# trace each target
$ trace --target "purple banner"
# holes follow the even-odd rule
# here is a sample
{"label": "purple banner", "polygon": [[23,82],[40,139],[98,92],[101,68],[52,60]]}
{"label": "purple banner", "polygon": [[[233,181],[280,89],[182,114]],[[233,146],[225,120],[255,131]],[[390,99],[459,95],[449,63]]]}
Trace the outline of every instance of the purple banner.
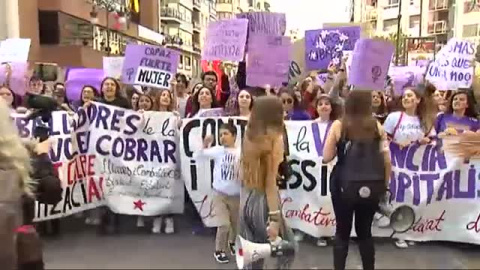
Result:
{"label": "purple banner", "polygon": [[216,60],[235,61],[242,61],[244,58],[247,34],[248,20],[246,19],[234,19],[230,20],[223,20],[209,23],[204,47],[202,50],[202,60],[212,61]]}
{"label": "purple banner", "polygon": [[246,68],[247,78],[246,83],[250,86],[258,86],[263,87],[267,84],[273,87],[282,86],[282,83],[288,81],[288,75],[290,64],[291,41],[289,37],[279,36],[265,36],[255,35],[250,37],[249,46],[249,50],[247,58],[247,64]]}
{"label": "purple banner", "polygon": [[66,92],[67,97],[69,101],[76,101],[80,100],[81,96],[81,92],[82,88],[86,85],[90,85],[96,87],[100,92],[101,83],[105,76],[104,75],[103,69],[76,68],[71,68],[73,69],[69,69],[68,74],[67,81],[65,82]]}
{"label": "purple banner", "polygon": [[286,31],[286,15],[283,13],[259,12],[249,12],[237,14],[237,18],[243,18],[248,19],[248,30],[249,36],[254,35],[262,35],[283,36]]}
{"label": "purple banner", "polygon": [[162,47],[150,45],[141,45],[129,44],[126,49],[124,62],[122,72],[122,82],[131,85],[135,84],[149,87],[158,88],[170,89],[170,82],[176,73],[179,59],[179,52],[174,50]]}
{"label": "purple banner", "polygon": [[350,73],[348,76],[348,84],[354,85],[355,89],[364,90],[383,90],[388,70],[394,51],[394,47],[391,42],[377,39],[360,39],[356,44],[353,52]]}
{"label": "purple banner", "polygon": [[358,25],[353,27],[349,27],[327,28],[315,30],[310,30],[305,32],[305,58],[307,70],[313,70],[326,69],[332,61],[337,65],[339,65],[343,56],[343,51],[352,51],[358,39],[360,39],[361,28]]}

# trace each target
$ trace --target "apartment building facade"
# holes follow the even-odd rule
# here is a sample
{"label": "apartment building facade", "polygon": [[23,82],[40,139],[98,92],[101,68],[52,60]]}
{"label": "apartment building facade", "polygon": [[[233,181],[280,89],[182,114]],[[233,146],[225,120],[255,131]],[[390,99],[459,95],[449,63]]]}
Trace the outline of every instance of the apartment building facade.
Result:
{"label": "apartment building facade", "polygon": [[452,36],[465,39],[473,42],[478,45],[480,44],[480,1],[476,0],[457,0],[451,7],[451,13],[453,13],[452,20],[453,21]]}
{"label": "apartment building facade", "polygon": [[265,0],[217,0],[217,15],[219,20],[225,19],[229,19],[234,18],[237,13],[257,11],[265,11],[269,12],[271,7],[269,1]]}
{"label": "apartment building facade", "polygon": [[217,20],[217,10],[215,0],[163,0],[161,11],[161,33],[165,36],[166,46],[179,50],[181,53],[179,64],[178,71],[183,73],[191,77],[199,77],[201,73],[201,48],[202,48],[208,22]]}
{"label": "apartment building facade", "polygon": [[436,37],[438,43],[445,44],[448,39],[448,35],[451,28],[449,24],[449,0],[354,0],[354,22],[367,23],[370,27],[371,35],[385,36],[391,33],[396,33],[398,24],[399,7],[402,16],[400,22],[401,32],[412,37],[425,37],[427,36]]}
{"label": "apartment building facade", "polygon": [[[6,0],[1,7],[2,15],[10,14],[7,18],[9,27],[4,38],[13,37],[30,38],[32,42],[29,57],[30,62],[52,63],[67,67],[81,67],[102,68],[103,56],[108,55],[123,55],[127,43],[142,44],[152,44],[157,45],[162,44],[163,38],[158,32],[160,28],[160,0],[149,1],[121,0],[103,0],[110,9],[108,13],[105,9],[106,6],[94,0]],[[127,23],[119,28],[119,16],[126,18]],[[92,10],[96,13],[96,22],[92,24]],[[133,8],[133,3],[136,3],[136,8]]]}

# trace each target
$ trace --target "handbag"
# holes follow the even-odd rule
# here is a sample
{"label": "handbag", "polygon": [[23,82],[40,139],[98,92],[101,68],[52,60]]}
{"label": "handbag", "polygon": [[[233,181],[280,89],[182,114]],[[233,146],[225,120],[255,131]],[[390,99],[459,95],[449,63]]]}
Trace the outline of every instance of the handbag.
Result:
{"label": "handbag", "polygon": [[15,230],[16,234],[17,249],[18,263],[19,265],[43,261],[42,248],[42,243],[38,233],[33,225],[23,225]]}

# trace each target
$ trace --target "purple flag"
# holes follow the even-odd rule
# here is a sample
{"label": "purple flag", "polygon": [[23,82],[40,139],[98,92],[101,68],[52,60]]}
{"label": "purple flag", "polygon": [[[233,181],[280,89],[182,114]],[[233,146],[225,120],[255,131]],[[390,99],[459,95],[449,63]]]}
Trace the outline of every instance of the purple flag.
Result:
{"label": "purple flag", "polygon": [[131,85],[136,84],[150,87],[159,88],[170,89],[170,82],[174,77],[176,73],[179,59],[179,52],[174,50],[162,47],[150,45],[141,45],[129,44],[126,49],[124,62],[122,72],[122,82]]}
{"label": "purple flag", "polygon": [[315,30],[310,30],[305,32],[305,56],[306,66],[308,70],[313,70],[326,69],[332,61],[337,65],[339,65],[343,55],[343,51],[352,51],[358,39],[360,39],[361,28],[358,25],[353,27],[349,27],[327,28]]}
{"label": "purple flag", "polygon": [[250,37],[249,46],[249,51],[247,57],[247,63],[246,67],[247,79],[246,83],[250,86],[258,86],[263,87],[267,84],[274,86],[282,86],[282,83],[288,81],[288,74],[290,63],[291,42],[289,37],[279,36],[265,36],[255,35]]}
{"label": "purple flag", "polygon": [[254,35],[262,35],[283,36],[286,31],[286,15],[283,13],[259,12],[249,12],[237,14],[237,18],[243,18],[248,19],[248,30],[249,36]]}
{"label": "purple flag", "polygon": [[76,101],[80,100],[81,96],[81,92],[82,88],[86,85],[90,85],[96,87],[100,92],[101,83],[105,76],[104,75],[103,69],[78,68],[72,68],[74,69],[69,69],[67,81],[65,82],[66,90],[66,94],[69,101]]}
{"label": "purple flag", "polygon": [[246,19],[233,19],[229,20],[223,20],[209,23],[204,47],[202,50],[202,60],[212,61],[216,60],[235,61],[242,61],[244,57],[247,34],[248,20]]}
{"label": "purple flag", "polygon": [[348,76],[348,83],[354,85],[355,89],[366,90],[383,90],[386,77],[391,60],[394,52],[394,48],[393,44],[387,41],[376,39],[361,39],[356,43],[352,57],[352,62],[350,72]]}

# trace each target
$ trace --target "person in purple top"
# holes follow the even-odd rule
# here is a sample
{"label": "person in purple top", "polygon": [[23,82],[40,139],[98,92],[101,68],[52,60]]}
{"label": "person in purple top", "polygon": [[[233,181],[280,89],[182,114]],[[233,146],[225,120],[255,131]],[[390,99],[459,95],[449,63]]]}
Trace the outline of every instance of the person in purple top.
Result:
{"label": "person in purple top", "polygon": [[437,133],[441,137],[448,135],[454,135],[466,132],[477,132],[480,128],[480,123],[477,112],[476,113],[473,97],[465,91],[458,91],[453,94],[449,102],[446,112],[438,115],[435,126]]}
{"label": "person in purple top", "polygon": [[302,106],[301,102],[295,94],[293,90],[283,86],[280,90],[278,95],[282,101],[285,116],[285,120],[311,120],[310,116],[306,110]]}

